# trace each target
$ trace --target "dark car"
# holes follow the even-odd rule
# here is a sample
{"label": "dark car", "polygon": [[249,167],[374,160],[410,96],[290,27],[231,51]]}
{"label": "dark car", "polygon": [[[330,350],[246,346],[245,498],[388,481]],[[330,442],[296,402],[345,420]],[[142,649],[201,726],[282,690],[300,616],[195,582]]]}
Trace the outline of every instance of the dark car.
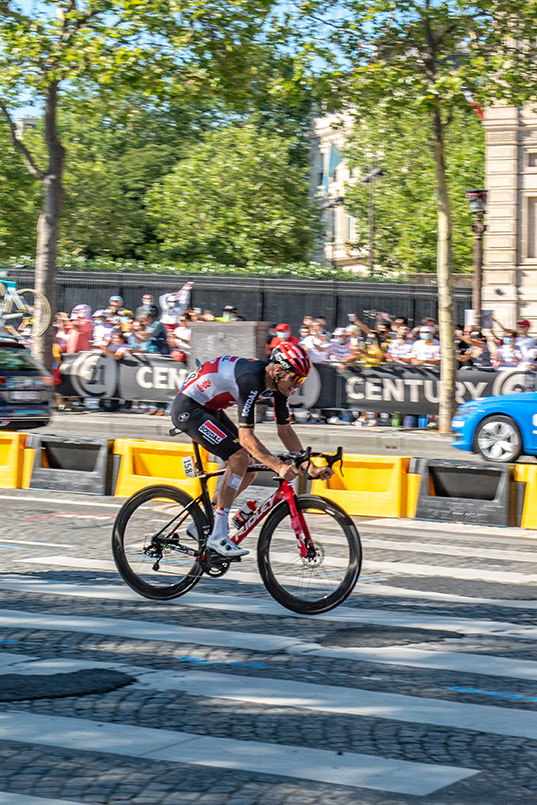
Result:
{"label": "dark car", "polygon": [[22,343],[0,334],[0,429],[9,430],[25,430],[43,426],[48,423],[51,415],[53,380],[48,372],[31,354]]}

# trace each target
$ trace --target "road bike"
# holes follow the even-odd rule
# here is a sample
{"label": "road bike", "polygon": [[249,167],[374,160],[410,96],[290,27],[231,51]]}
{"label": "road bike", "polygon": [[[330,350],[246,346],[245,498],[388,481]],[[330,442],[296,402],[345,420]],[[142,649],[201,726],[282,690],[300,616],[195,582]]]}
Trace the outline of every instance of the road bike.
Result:
{"label": "road bike", "polygon": [[37,337],[45,333],[51,321],[51,310],[49,302],[45,295],[33,289],[24,289],[6,288],[0,281],[0,329],[3,328],[14,336],[30,335]]}
{"label": "road bike", "polygon": [[[322,497],[309,494],[297,494],[289,482],[278,477],[278,487],[252,514],[231,538],[238,545],[264,520],[257,542],[257,564],[263,582],[270,595],[284,607],[301,614],[317,614],[329,611],[343,602],[351,593],[359,577],[362,559],[360,536],[353,521],[340,506]],[[135,592],[150,599],[169,600],[186,594],[204,576],[221,577],[233,566],[238,569],[242,558],[228,558],[206,548],[205,544],[213,525],[213,511],[207,483],[225,472],[224,468],[208,473],[203,468],[198,444],[193,442],[194,458],[184,458],[185,474],[199,478],[201,493],[194,499],[180,488],[164,485],[151,486],[138,491],[124,503],[118,513],[113,527],[112,548],[115,563],[122,578]],[[312,452],[310,447],[301,452],[280,454],[279,458],[298,467],[313,457],[320,457],[330,466],[338,462],[342,465],[342,447],[334,454]],[[270,470],[266,465],[253,463],[246,470],[251,473]],[[251,574],[240,569],[236,580],[251,581]]]}

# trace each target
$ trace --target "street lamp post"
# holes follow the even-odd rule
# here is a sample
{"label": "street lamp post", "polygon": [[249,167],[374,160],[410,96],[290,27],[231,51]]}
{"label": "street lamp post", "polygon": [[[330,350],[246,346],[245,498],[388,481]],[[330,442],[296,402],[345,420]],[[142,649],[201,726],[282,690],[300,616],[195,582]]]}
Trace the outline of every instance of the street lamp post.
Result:
{"label": "street lamp post", "polygon": [[475,217],[471,227],[474,234],[473,259],[474,268],[472,298],[472,304],[475,314],[475,322],[477,327],[482,327],[482,292],[483,246],[483,237],[487,227],[484,223],[484,217],[486,209],[487,190],[474,190],[464,193],[469,202],[471,212]]}
{"label": "street lamp post", "polygon": [[370,276],[374,275],[374,257],[375,249],[374,244],[375,240],[374,197],[374,185],[375,179],[380,177],[384,174],[381,168],[377,167],[371,169],[368,173],[361,177],[360,181],[365,184],[369,184],[368,226],[368,263]]}

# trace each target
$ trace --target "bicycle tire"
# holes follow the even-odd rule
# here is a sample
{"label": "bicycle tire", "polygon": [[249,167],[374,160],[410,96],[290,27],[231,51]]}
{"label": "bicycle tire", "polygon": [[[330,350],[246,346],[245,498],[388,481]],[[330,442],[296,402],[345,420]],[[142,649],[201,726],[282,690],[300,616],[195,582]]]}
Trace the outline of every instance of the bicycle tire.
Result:
{"label": "bicycle tire", "polygon": [[[295,533],[290,520],[290,511],[287,502],[280,503],[272,512],[262,528],[258,542],[257,558],[260,575],[267,590],[273,598],[286,608],[301,614],[319,614],[335,608],[350,595],[359,577],[362,560],[362,552],[359,534],[351,518],[341,507],[322,497],[311,495],[298,495],[297,500],[298,508],[303,512],[318,552],[313,564],[310,560],[303,560],[298,553]],[[327,534],[332,529],[335,535],[343,536],[343,546],[347,545],[347,558],[334,556],[328,558],[322,544],[331,545],[335,536]],[[279,582],[277,576],[289,572],[289,590]],[[342,565],[341,579],[338,583],[333,562]],[[323,589],[336,584],[336,588],[315,598]],[[324,537],[319,536],[318,529],[324,524]],[[316,511],[315,520],[309,515]],[[284,546],[283,555],[278,552]],[[327,516],[331,519],[318,521]],[[278,530],[283,522],[283,530]],[[301,596],[294,591],[301,591]],[[271,558],[272,546],[274,550]]]}
{"label": "bicycle tire", "polygon": [[[5,309],[4,311],[6,315],[20,310],[21,314],[30,313],[29,309],[22,309],[16,306],[14,312],[12,309],[16,301],[16,297],[20,297],[26,293],[32,293],[37,301],[39,300],[41,307],[41,312],[40,321],[32,325],[32,336],[37,337],[43,335],[49,327],[51,319],[51,309],[50,304],[46,296],[40,292],[33,289],[26,288],[16,291],[16,295],[9,293],[5,298]],[[18,336],[22,335],[20,329],[7,323],[4,328],[14,335]]]}
{"label": "bicycle tire", "polygon": [[[172,550],[161,561],[174,558],[173,566],[166,566],[163,572],[154,569],[153,560],[142,552],[148,547],[147,534],[142,534],[141,530],[149,525],[154,527],[157,516],[162,517],[163,500],[176,504],[180,510],[174,513],[172,520],[182,516],[180,509],[187,513],[189,524],[194,522],[197,532],[197,539],[186,533],[187,526],[181,528],[180,537],[182,543],[190,542],[191,547],[198,546],[207,519],[198,504],[193,502],[193,498],[182,490],[174,487],[161,485],[148,487],[135,493],[121,507],[114,523],[112,538],[112,552],[116,566],[121,577],[130,588],[144,597],[156,600],[169,600],[185,594],[198,582],[203,572],[198,561]],[[169,575],[176,576],[182,571],[181,562],[188,565],[190,560],[191,566],[181,580],[168,585],[166,581]],[[146,504],[150,504],[140,519],[141,508]],[[143,536],[143,547],[140,551],[140,541]],[[131,551],[131,538],[134,545]],[[130,544],[127,549],[127,538]],[[132,523],[136,515],[136,522]]]}

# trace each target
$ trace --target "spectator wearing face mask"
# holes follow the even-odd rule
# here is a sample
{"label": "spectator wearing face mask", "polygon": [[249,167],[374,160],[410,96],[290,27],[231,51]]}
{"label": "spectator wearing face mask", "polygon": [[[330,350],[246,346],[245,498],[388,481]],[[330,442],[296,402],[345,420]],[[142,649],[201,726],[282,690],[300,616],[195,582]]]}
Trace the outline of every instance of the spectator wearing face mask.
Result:
{"label": "spectator wearing face mask", "polygon": [[144,293],[142,296],[142,304],[136,308],[134,318],[138,320],[143,313],[148,311],[153,304],[154,306],[154,298],[152,294],[148,293]]}
{"label": "spectator wearing face mask", "polygon": [[123,311],[123,306],[124,302],[122,297],[118,295],[114,295],[109,298],[109,306],[107,310],[108,318],[109,322],[116,326],[120,326],[121,322],[121,318]]}
{"label": "spectator wearing face mask", "polygon": [[524,359],[522,352],[516,344],[517,332],[514,330],[504,330],[501,345],[496,347],[496,351],[492,362],[495,368],[499,369],[515,367],[522,363]]}
{"label": "spectator wearing face mask", "polygon": [[109,343],[115,331],[113,324],[108,320],[108,313],[105,309],[95,311],[92,317],[94,325],[93,330],[92,344],[93,348],[101,348]]}
{"label": "spectator wearing face mask", "polygon": [[270,351],[283,341],[287,341],[291,343],[298,344],[300,340],[291,335],[291,326],[285,323],[281,323],[276,325],[274,329],[275,335],[271,340],[269,346]]}
{"label": "spectator wearing face mask", "polygon": [[334,330],[332,339],[329,342],[326,350],[329,356],[329,363],[343,366],[344,362],[352,357],[352,351],[350,345],[350,338],[346,328],[339,327]]}
{"label": "spectator wearing face mask", "polygon": [[412,365],[425,365],[434,366],[440,364],[440,346],[434,343],[434,330],[429,326],[422,325],[419,330],[419,340],[414,343],[412,347],[411,358]]}

